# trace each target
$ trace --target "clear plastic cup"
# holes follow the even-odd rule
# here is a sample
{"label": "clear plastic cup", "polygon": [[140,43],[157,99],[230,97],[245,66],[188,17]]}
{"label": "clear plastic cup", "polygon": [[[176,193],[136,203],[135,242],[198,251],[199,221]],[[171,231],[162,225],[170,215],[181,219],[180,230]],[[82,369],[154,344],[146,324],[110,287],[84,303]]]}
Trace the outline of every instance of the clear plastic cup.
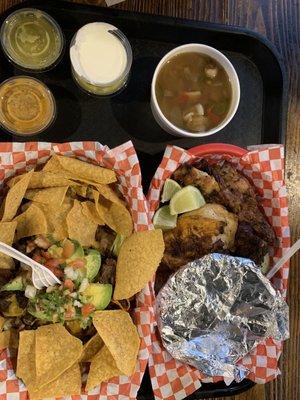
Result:
{"label": "clear plastic cup", "polygon": [[[129,78],[132,61],[132,50],[129,42],[125,35],[120,30],[113,26],[102,22],[96,22],[84,26],[73,36],[70,46],[70,53],[72,74],[75,81],[79,86],[82,89],[90,94],[101,96],[109,96],[120,92],[127,84]],[[96,82],[86,76],[80,71],[78,66],[79,62],[74,60],[74,52],[72,52],[75,48],[78,35],[80,31],[88,26],[93,24],[108,25],[111,27],[109,31],[122,45],[124,47],[126,54],[126,63],[123,69],[117,77],[108,82]],[[102,57],[104,63],[105,61],[106,54],[95,54],[95,57]]]}
{"label": "clear plastic cup", "polygon": [[32,8],[24,8],[11,13],[2,24],[0,33],[1,37],[1,44],[4,52],[10,61],[19,68],[29,72],[43,72],[56,66],[62,57],[65,46],[65,40],[61,29],[55,20],[48,14],[40,10]]}
{"label": "clear plastic cup", "polygon": [[50,127],[56,116],[56,106],[54,98],[48,87],[40,81],[34,78],[27,76],[17,76],[8,79],[1,83],[0,88],[0,126],[12,134],[22,136],[29,136],[38,134]]}

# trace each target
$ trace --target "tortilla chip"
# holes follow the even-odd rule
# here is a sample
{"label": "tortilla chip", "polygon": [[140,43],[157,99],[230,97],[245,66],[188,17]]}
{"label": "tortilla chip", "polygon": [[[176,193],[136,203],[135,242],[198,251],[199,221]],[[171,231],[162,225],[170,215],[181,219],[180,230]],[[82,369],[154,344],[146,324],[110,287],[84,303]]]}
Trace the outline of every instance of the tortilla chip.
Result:
{"label": "tortilla chip", "polygon": [[[10,222],[0,222],[0,241],[4,242],[5,244],[12,245],[14,241],[15,231],[16,231],[17,223],[16,221],[12,221]],[[0,269],[13,269],[14,267],[14,260],[10,257],[0,252]]]}
{"label": "tortilla chip", "polygon": [[81,356],[83,347],[81,341],[73,336],[60,324],[52,324],[39,327],[35,332],[35,362],[36,378],[43,377],[44,382],[51,382],[75,364]]}
{"label": "tortilla chip", "polygon": [[[50,172],[46,172],[42,171],[33,172],[30,181],[28,185],[28,189],[41,188],[55,187],[75,185],[75,183],[71,181],[64,177],[64,175],[60,172],[56,172],[54,173]],[[7,183],[9,187],[14,187],[19,181],[21,176],[16,176]]]}
{"label": "tortilla chip", "polygon": [[12,328],[11,329],[4,331],[0,332],[0,350],[9,347],[7,348],[14,349],[18,349],[19,341],[19,334],[17,330]]}
{"label": "tortilla chip", "polygon": [[151,279],[156,271],[163,256],[164,250],[164,242],[162,232],[159,228],[158,230],[145,231],[134,233],[129,237],[124,240],[119,253],[116,270],[116,280],[113,298],[119,300],[129,298],[140,291]]}
{"label": "tortilla chip", "polygon": [[99,184],[95,184],[97,185],[94,185],[99,193],[106,199],[112,202],[112,203],[116,203],[121,205],[125,205],[125,203],[116,193],[109,185]]}
{"label": "tortilla chip", "polygon": [[63,204],[59,207],[54,206],[49,204],[48,205],[40,203],[39,202],[38,206],[43,212],[45,216],[47,223],[47,233],[52,235],[55,240],[61,240],[69,236],[68,234],[66,222],[67,216],[73,206],[73,200],[69,199],[70,198],[65,198]]}
{"label": "tortilla chip", "polygon": [[59,162],[58,158],[56,154],[53,154],[52,156],[43,167],[43,171],[52,172],[62,171],[61,170],[61,166]]}
{"label": "tortilla chip", "polygon": [[82,209],[83,214],[88,218],[95,223],[96,223],[99,225],[104,225],[105,223],[100,217],[96,209],[95,203],[90,201],[86,201],[81,203]]}
{"label": "tortilla chip", "polygon": [[80,368],[78,363],[76,363],[59,376],[58,378],[39,389],[38,389],[33,385],[29,385],[28,389],[30,397],[30,400],[39,400],[45,398],[49,398],[63,396],[77,395],[81,394],[81,375]]}
{"label": "tortilla chip", "polygon": [[64,372],[56,379],[49,383],[46,376],[43,375],[39,378],[36,377],[36,371],[35,361],[36,357],[35,346],[35,330],[26,330],[20,332],[20,338],[18,354],[16,375],[24,381],[29,391],[31,396],[30,398],[40,398],[72,394],[79,394],[81,387],[81,377],[78,364],[75,361],[75,364]]}
{"label": "tortilla chip", "polygon": [[4,325],[6,320],[4,317],[0,316],[0,331],[2,331]]}
{"label": "tortilla chip", "polygon": [[76,193],[77,194],[82,197],[86,197],[87,193],[87,186],[85,185],[78,185],[73,187]]}
{"label": "tortilla chip", "polygon": [[68,231],[68,237],[72,239],[76,240],[83,246],[93,246],[95,242],[95,236],[98,224],[90,220],[84,213],[80,201],[75,200],[72,208],[68,214],[66,219]]}
{"label": "tortilla chip", "polygon": [[41,189],[40,190],[34,189],[30,189],[26,192],[24,197],[28,199],[38,203],[49,204],[58,207],[62,204],[66,195],[67,189],[68,191],[68,186],[60,186],[62,187],[57,187]]}
{"label": "tortilla chip", "polygon": [[114,359],[107,347],[103,346],[101,350],[95,355],[91,362],[90,368],[88,376],[85,390],[87,391],[92,389],[96,386],[105,381],[106,381],[115,376],[121,375],[121,373],[117,367]]}
{"label": "tortilla chip", "polygon": [[98,191],[94,190],[93,191],[93,196],[95,204],[96,210],[101,220],[103,220],[107,226],[109,226],[112,230],[116,232],[116,227],[111,215],[109,212],[109,206],[112,203],[102,197],[101,200],[102,200],[100,204],[100,195]]}
{"label": "tortilla chip", "polygon": [[92,358],[96,355],[103,346],[103,342],[99,335],[100,334],[95,334],[89,341],[84,344],[83,349],[83,353],[80,361],[83,362],[91,362]]}
{"label": "tortilla chip", "polygon": [[132,218],[130,213],[127,209],[124,204],[120,203],[113,203],[109,201],[100,195],[98,191],[94,190],[93,195],[97,212],[99,216],[105,223],[108,226],[114,231],[126,237],[132,233],[133,227],[133,223]]}
{"label": "tortilla chip", "polygon": [[62,168],[66,171],[68,171],[71,175],[75,174],[73,179],[77,179],[76,177],[84,179],[84,181],[89,182],[89,181],[102,184],[107,184],[112,183],[116,181],[116,176],[114,171],[109,169],[105,168],[86,162],[79,160],[79,159],[62,156],[56,156]]}
{"label": "tortilla chip", "polygon": [[22,238],[40,234],[47,234],[47,222],[44,214],[42,210],[36,205],[32,203],[27,210],[15,218],[15,221],[17,221],[16,236],[17,240]]}
{"label": "tortilla chip", "polygon": [[10,330],[5,331],[1,332],[0,333],[0,350],[10,347],[9,344],[10,344],[11,334]]}
{"label": "tortilla chip", "polygon": [[2,218],[2,222],[11,221],[15,216],[21,203],[33,174],[33,169],[27,173],[20,176],[20,180],[12,187],[10,189],[7,194],[5,198],[5,204]]}
{"label": "tortilla chip", "polygon": [[24,197],[25,199],[29,200],[33,200],[34,196],[42,189],[28,189],[25,194]]}
{"label": "tortilla chip", "polygon": [[94,313],[93,319],[93,323],[104,343],[107,347],[113,358],[119,371],[129,377],[134,371],[137,360],[137,357],[140,345],[140,339],[136,327],[133,323],[129,313],[122,310],[109,310],[105,311],[98,311]]}
{"label": "tortilla chip", "polygon": [[116,229],[115,231],[119,234],[126,237],[130,236],[133,230],[133,221],[130,213],[126,207],[124,206],[126,205],[116,203],[112,203],[109,208],[108,212],[111,216],[114,223]]}
{"label": "tortilla chip", "polygon": [[17,366],[16,373],[17,377],[21,378],[28,387],[31,384],[35,381],[35,330],[25,330],[20,332],[19,337],[19,342],[17,362]]}

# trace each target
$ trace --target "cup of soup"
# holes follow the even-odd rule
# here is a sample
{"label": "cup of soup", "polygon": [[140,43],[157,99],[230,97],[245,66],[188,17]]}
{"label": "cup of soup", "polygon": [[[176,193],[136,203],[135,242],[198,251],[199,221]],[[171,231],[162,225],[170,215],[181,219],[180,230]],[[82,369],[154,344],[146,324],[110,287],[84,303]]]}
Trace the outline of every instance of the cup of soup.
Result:
{"label": "cup of soup", "polygon": [[199,137],[211,135],[223,129],[232,119],[238,108],[240,96],[240,88],[238,76],[231,62],[220,52],[212,47],[200,44],[187,44],[175,48],[164,56],[157,66],[152,80],[151,93],[151,107],[154,117],[159,125],[169,133],[176,136],[191,137]]}

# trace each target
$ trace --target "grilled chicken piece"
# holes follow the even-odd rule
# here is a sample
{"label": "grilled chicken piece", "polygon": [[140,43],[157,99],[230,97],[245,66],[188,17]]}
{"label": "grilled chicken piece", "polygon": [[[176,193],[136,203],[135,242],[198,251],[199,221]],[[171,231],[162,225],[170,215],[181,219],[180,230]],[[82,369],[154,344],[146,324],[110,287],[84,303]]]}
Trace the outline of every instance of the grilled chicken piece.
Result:
{"label": "grilled chicken piece", "polygon": [[176,180],[181,186],[193,185],[199,189],[204,196],[212,193],[213,192],[217,192],[220,190],[219,186],[214,177],[210,176],[209,174],[198,169],[188,164],[184,164],[178,168],[173,174],[172,179]]}
{"label": "grilled chicken piece", "polygon": [[214,193],[214,198],[218,203],[222,204],[230,211],[238,215],[239,222],[244,222],[252,226],[253,233],[270,245],[273,245],[276,241],[275,233],[261,210],[260,210],[256,195],[249,181],[227,161],[223,161],[212,165],[202,162],[202,167],[205,171],[213,176],[219,184],[220,190],[218,193]]}
{"label": "grilled chicken piece", "polygon": [[257,236],[254,231],[252,227],[249,223],[245,222],[239,222],[237,230],[235,244],[235,255],[246,258],[249,258],[254,261],[257,265],[261,265],[264,259],[264,257],[268,252],[268,244],[262,239]]}
{"label": "grilled chicken piece", "polygon": [[233,245],[237,226],[237,218],[223,207],[217,204],[206,204],[206,205],[192,212],[181,215],[178,219],[176,228],[169,231],[164,232],[165,250],[162,262],[172,270],[177,269],[190,261],[200,258],[206,254],[213,252],[221,252],[231,249]]}
{"label": "grilled chicken piece", "polygon": [[98,248],[101,253],[101,254],[105,254],[110,251],[116,236],[115,232],[110,229],[109,227],[105,226],[98,226],[96,233],[96,239],[98,243]]}
{"label": "grilled chicken piece", "polygon": [[111,257],[107,257],[104,261],[100,268],[99,275],[98,273],[97,280],[98,282],[104,284],[108,284],[108,283],[113,285],[115,284],[116,266],[117,263],[115,259]]}

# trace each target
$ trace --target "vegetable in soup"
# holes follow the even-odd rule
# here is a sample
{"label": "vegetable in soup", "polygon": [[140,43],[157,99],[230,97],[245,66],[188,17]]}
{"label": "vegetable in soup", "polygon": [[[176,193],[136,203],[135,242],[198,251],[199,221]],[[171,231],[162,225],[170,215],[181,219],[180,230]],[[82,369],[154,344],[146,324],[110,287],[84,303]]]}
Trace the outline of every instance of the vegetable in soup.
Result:
{"label": "vegetable in soup", "polygon": [[232,96],[232,90],[228,75],[223,67],[212,58],[206,55],[194,52],[188,52],[174,56],[163,65],[157,77],[156,86],[156,95],[159,106],[165,117],[173,124],[182,129],[195,133],[208,131],[217,126],[225,119],[229,110]]}

